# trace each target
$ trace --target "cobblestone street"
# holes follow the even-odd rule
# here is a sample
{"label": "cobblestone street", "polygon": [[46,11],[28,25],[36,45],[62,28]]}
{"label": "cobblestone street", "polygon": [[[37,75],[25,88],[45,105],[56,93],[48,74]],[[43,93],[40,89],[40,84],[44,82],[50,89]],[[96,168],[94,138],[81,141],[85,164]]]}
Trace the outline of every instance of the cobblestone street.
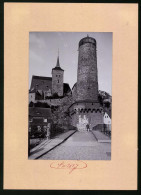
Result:
{"label": "cobblestone street", "polygon": [[59,146],[46,154],[39,159],[58,160],[110,160],[111,158],[111,143],[98,143],[94,136],[91,132],[77,132],[72,135],[72,136]]}

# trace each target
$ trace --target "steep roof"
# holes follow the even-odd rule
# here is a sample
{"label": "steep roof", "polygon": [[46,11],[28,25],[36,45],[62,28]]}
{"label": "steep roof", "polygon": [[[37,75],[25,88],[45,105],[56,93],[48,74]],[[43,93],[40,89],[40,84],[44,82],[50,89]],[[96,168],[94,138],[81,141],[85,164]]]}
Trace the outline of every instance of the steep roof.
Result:
{"label": "steep roof", "polygon": [[56,66],[56,67],[51,70],[59,70],[64,71],[60,66],[59,58],[59,54],[58,56]]}
{"label": "steep roof", "polygon": [[51,70],[58,70],[65,71],[60,67],[56,67]]}
{"label": "steep roof", "polygon": [[35,89],[38,90],[48,91],[50,89],[51,91],[52,87],[52,77],[48,77],[36,76],[32,76],[32,80],[30,90],[31,91]]}
{"label": "steep roof", "polygon": [[33,76],[32,79],[45,80],[52,80],[52,77],[48,77],[40,76]]}

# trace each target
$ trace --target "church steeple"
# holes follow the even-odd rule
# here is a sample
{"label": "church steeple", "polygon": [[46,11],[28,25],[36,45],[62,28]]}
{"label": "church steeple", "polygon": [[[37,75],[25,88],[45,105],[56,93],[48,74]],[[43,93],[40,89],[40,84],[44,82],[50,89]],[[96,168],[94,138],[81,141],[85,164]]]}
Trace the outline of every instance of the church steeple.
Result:
{"label": "church steeple", "polygon": [[60,67],[59,54],[59,50],[58,48],[58,53],[57,62],[55,68],[51,69],[54,70],[60,70],[65,71]]}
{"label": "church steeple", "polygon": [[58,54],[57,60],[56,67],[60,67],[59,56]]}
{"label": "church steeple", "polygon": [[63,96],[63,82],[64,70],[60,67],[59,56],[59,51],[58,49],[58,53],[57,62],[55,68],[52,69],[52,95],[56,93],[59,95],[57,96]]}

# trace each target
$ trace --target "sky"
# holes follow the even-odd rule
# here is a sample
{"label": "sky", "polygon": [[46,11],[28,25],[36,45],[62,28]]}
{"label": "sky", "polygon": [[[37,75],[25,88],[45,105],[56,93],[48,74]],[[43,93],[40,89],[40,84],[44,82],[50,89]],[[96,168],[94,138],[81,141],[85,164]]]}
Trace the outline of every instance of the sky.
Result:
{"label": "sky", "polygon": [[64,68],[64,82],[69,84],[71,88],[77,81],[78,54],[78,44],[81,39],[87,36],[87,33],[91,37],[95,38],[97,43],[97,57],[98,79],[99,89],[108,92],[111,96],[112,90],[112,32],[30,32],[29,35],[29,88],[31,83],[32,75],[41,76],[51,77],[51,71],[56,65],[58,54],[59,49],[59,55],[60,65],[63,70]]}

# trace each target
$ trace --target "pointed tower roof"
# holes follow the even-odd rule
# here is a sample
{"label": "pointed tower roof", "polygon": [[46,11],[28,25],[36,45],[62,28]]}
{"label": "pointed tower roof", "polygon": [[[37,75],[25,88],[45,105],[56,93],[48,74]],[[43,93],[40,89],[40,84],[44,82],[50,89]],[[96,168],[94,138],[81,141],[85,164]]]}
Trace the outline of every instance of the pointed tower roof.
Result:
{"label": "pointed tower roof", "polygon": [[59,56],[59,52],[58,50],[58,55],[57,60],[56,67],[51,70],[60,70],[65,71],[60,67]]}
{"label": "pointed tower roof", "polygon": [[59,56],[58,56],[57,60],[56,67],[60,67]]}

